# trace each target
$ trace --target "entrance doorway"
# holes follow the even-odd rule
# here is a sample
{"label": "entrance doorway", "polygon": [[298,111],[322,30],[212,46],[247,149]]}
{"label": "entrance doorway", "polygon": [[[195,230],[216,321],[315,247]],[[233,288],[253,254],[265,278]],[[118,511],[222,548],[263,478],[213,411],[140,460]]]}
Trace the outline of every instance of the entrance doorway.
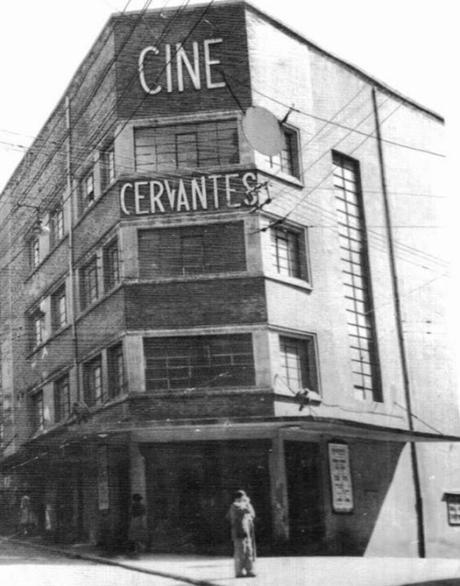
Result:
{"label": "entrance doorway", "polygon": [[170,443],[144,447],[143,451],[146,459],[147,490],[149,525],[152,537],[152,548],[158,551],[181,552],[202,552],[217,554],[229,554],[231,549],[229,523],[226,517],[235,489],[245,489],[253,502],[257,513],[256,530],[259,552],[266,550],[271,541],[271,516],[268,459],[270,443],[263,441],[229,441],[221,442]]}
{"label": "entrance doorway", "polygon": [[321,490],[321,474],[319,444],[303,442],[287,441],[285,445],[289,511],[290,540],[293,553],[304,554],[312,554],[317,552],[322,548],[324,533],[324,520]]}

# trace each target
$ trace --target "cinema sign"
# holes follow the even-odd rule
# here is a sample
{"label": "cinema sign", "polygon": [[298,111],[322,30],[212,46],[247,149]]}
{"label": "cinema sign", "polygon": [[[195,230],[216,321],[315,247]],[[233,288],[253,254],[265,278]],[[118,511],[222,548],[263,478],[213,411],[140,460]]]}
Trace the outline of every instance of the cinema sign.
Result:
{"label": "cinema sign", "polygon": [[123,216],[129,216],[158,215],[191,212],[226,210],[233,210],[244,207],[254,206],[257,202],[257,174],[253,171],[200,175],[177,177],[136,180],[122,183],[120,187],[120,206]]}

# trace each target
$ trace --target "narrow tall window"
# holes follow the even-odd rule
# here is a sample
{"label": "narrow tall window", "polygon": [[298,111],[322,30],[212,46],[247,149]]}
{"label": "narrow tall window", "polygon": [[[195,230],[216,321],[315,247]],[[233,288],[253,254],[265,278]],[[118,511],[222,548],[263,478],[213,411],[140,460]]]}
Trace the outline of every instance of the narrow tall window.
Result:
{"label": "narrow tall window", "polygon": [[364,214],[358,162],[354,160],[337,153],[333,153],[334,178],[343,281],[346,304],[348,329],[352,366],[353,384],[356,398],[364,400],[382,401],[375,323],[374,317]]}
{"label": "narrow tall window", "polygon": [[280,338],[280,370],[283,381],[293,392],[297,392],[302,389],[306,388],[318,392],[318,380],[316,362],[315,345],[313,337],[303,338],[297,338],[282,336]]}
{"label": "narrow tall window", "polygon": [[86,404],[90,406],[97,404],[101,404],[103,401],[103,392],[102,369],[101,359],[100,356],[88,362],[84,366],[84,396]]}
{"label": "narrow tall window", "polygon": [[58,206],[52,213],[50,218],[51,238],[51,244],[54,245],[62,239],[64,235],[64,214],[62,206]]}
{"label": "narrow tall window", "polygon": [[80,289],[81,291],[81,308],[83,309],[98,299],[99,295],[98,272],[97,261],[97,257],[93,257],[93,259],[82,268],[80,272],[81,285]]}
{"label": "narrow tall window", "polygon": [[107,359],[108,357],[108,389],[109,397],[113,398],[123,393],[125,385],[124,358],[123,355],[123,345],[120,343],[113,347],[108,349]]}
{"label": "narrow tall window", "polygon": [[271,169],[276,173],[281,172],[292,176],[298,178],[300,177],[299,148],[298,147],[298,134],[296,130],[285,127],[283,129],[283,143],[281,152],[279,154],[266,158],[266,162]]}
{"label": "narrow tall window", "polygon": [[31,269],[36,268],[40,263],[41,258],[40,251],[40,240],[38,235],[34,235],[29,242],[29,253],[30,265]]}
{"label": "narrow tall window", "polygon": [[40,390],[34,394],[31,398],[32,406],[32,422],[33,432],[43,431],[44,427],[44,416],[43,395],[43,391]]}
{"label": "narrow tall window", "polygon": [[38,346],[45,340],[45,314],[40,310],[36,310],[31,316],[31,345],[33,349]]}
{"label": "narrow tall window", "polygon": [[295,230],[284,226],[280,227],[276,226],[270,229],[271,242],[272,264],[276,272],[281,275],[303,279],[307,280],[308,272],[306,262],[304,234],[300,231]]}
{"label": "narrow tall window", "polygon": [[67,374],[59,379],[54,384],[54,418],[55,422],[58,422],[66,420],[70,413],[70,393],[69,378]]}
{"label": "narrow tall window", "polygon": [[101,156],[102,168],[103,184],[103,188],[107,187],[111,183],[115,180],[115,155],[114,146],[112,145],[102,152]]}
{"label": "narrow tall window", "polygon": [[57,331],[63,327],[67,324],[67,314],[66,293],[65,284],[52,294],[51,298],[52,320],[53,331]]}
{"label": "narrow tall window", "polygon": [[81,207],[81,211],[83,211],[87,208],[94,203],[95,197],[94,174],[92,170],[83,177],[80,183],[80,191]]}
{"label": "narrow tall window", "polygon": [[104,248],[103,254],[104,272],[104,287],[106,291],[111,289],[120,281],[119,266],[119,258],[118,241],[114,240]]}

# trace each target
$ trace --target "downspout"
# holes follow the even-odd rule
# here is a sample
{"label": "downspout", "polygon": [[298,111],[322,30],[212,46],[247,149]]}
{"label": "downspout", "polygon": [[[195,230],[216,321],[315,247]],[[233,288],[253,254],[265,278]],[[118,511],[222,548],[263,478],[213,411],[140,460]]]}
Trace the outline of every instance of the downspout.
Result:
{"label": "downspout", "polygon": [[[396,329],[401,360],[404,392],[406,404],[408,425],[410,432],[414,432],[414,419],[412,413],[412,407],[408,363],[404,339],[402,323],[402,315],[396,265],[390,205],[388,194],[380,123],[376,88],[372,87],[372,97],[375,122],[375,128],[383,198],[386,223],[388,232],[388,243],[391,277],[394,294],[394,303],[396,318]],[[423,502],[417,453],[415,441],[410,441],[410,453],[414,488],[418,543],[418,554],[420,558],[426,557]]]}
{"label": "downspout", "polygon": [[67,207],[68,209],[68,261],[69,283],[69,305],[71,314],[70,319],[72,328],[73,362],[75,371],[77,394],[77,400],[81,401],[81,393],[80,376],[78,358],[78,335],[76,323],[76,297],[74,267],[74,245],[73,222],[74,218],[73,209],[74,203],[72,195],[73,190],[72,177],[72,144],[71,140],[72,136],[70,98],[66,96],[65,103],[66,125],[67,134],[66,149],[66,170],[67,190],[69,202]]}

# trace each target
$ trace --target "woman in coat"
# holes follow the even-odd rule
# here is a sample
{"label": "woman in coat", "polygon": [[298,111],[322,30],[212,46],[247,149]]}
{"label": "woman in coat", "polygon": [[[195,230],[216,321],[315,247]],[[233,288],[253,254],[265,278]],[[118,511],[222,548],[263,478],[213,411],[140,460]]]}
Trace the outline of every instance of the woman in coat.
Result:
{"label": "woman in coat", "polygon": [[147,542],[147,533],[146,508],[142,502],[143,498],[141,495],[136,493],[132,497],[132,503],[130,513],[130,522],[128,535],[128,539],[133,549],[133,553],[136,555],[145,550]]}
{"label": "woman in coat", "polygon": [[256,554],[254,526],[255,512],[248,496],[243,490],[239,490],[235,493],[233,502],[227,514],[231,527],[231,533],[234,549],[234,555],[235,573],[236,577],[255,577],[254,566]]}

